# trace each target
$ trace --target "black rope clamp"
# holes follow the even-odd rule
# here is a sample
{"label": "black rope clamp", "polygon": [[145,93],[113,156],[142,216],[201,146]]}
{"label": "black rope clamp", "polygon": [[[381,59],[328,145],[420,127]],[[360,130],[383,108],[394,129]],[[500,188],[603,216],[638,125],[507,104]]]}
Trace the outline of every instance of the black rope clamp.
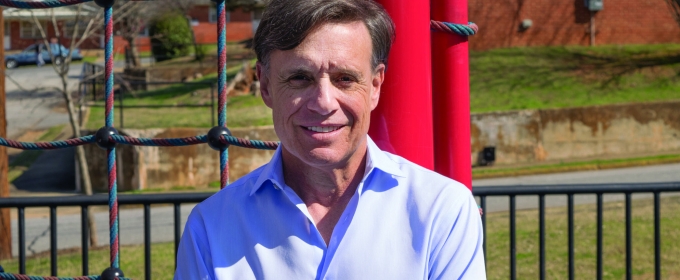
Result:
{"label": "black rope clamp", "polygon": [[229,143],[221,141],[222,135],[230,136],[232,135],[230,131],[227,127],[221,126],[216,126],[209,130],[207,137],[207,142],[210,147],[215,150],[219,151],[227,149],[229,147]]}
{"label": "black rope clamp", "polygon": [[95,143],[101,148],[107,150],[113,148],[115,148],[116,144],[116,142],[111,139],[110,136],[119,134],[117,130],[115,128],[106,126],[101,128],[96,132],[95,137]]}
{"label": "black rope clamp", "polygon": [[114,280],[118,278],[119,277],[124,277],[124,274],[122,270],[118,268],[110,267],[104,270],[101,275],[101,280]]}
{"label": "black rope clamp", "polygon": [[99,6],[103,8],[109,8],[113,6],[115,2],[115,0],[94,0],[95,3]]}

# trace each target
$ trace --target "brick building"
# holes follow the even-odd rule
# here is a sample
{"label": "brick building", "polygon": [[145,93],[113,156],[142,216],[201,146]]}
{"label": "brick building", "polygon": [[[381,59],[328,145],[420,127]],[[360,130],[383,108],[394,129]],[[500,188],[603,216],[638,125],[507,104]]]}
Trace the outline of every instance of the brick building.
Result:
{"label": "brick building", "polygon": [[[469,0],[469,20],[480,25],[480,33],[470,38],[470,49],[479,50],[507,47],[565,45],[590,45],[591,13],[584,5],[584,0],[508,0],[491,2],[484,0]],[[595,33],[594,40],[595,45],[624,44],[680,43],[680,25],[675,21],[667,4],[661,0],[620,0],[610,1],[604,0],[604,10],[592,13]],[[520,24],[525,20],[531,20],[531,27],[523,29]]]}
{"label": "brick building", "polygon": [[[211,44],[217,42],[217,15],[215,5],[211,0],[196,0],[193,8],[187,14],[193,18],[193,27],[197,43],[202,44]],[[241,41],[252,37],[262,14],[262,9],[252,10],[246,10],[242,8],[237,8],[231,11],[227,11],[226,17],[227,17],[226,33],[227,41]]]}
{"label": "brick building", "polygon": [[[30,11],[21,9],[9,8],[2,10],[5,21],[4,49],[9,50],[21,50],[36,42],[42,38],[38,28],[34,25]],[[33,10],[33,13],[41,22],[47,37],[59,40],[63,45],[69,47],[71,39],[68,35],[73,33],[77,9],[76,5],[57,8]],[[209,0],[196,0],[193,8],[186,13],[192,18],[192,26],[198,44],[212,44],[217,42],[217,17],[214,3]],[[252,37],[261,16],[261,10],[249,11],[239,8],[227,12],[227,41],[241,41]],[[104,43],[104,38],[98,35],[87,39],[80,45],[80,49],[101,49]],[[150,42],[147,30],[142,30],[136,42],[139,51],[150,51]],[[115,53],[123,53],[128,43],[118,36],[114,36]],[[95,13],[99,12],[99,8],[83,4],[82,14]],[[52,11],[55,17],[57,25],[62,34],[61,38],[57,38],[52,22]],[[81,23],[81,30],[85,27],[85,23]]]}

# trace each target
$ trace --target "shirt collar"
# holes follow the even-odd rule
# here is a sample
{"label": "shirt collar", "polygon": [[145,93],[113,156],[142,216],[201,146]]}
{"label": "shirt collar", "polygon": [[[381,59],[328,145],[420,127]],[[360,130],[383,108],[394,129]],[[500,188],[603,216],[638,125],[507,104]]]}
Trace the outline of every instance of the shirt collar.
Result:
{"label": "shirt collar", "polygon": [[[375,168],[385,173],[400,177],[404,177],[405,176],[398,164],[387,155],[387,153],[381,150],[367,134],[367,156],[366,169],[362,181],[362,183]],[[273,184],[280,186],[280,187],[284,185],[284,180],[282,164],[282,155],[281,146],[279,146],[275,152],[269,163],[264,166],[251,190],[250,195],[254,194],[263,186],[265,182],[269,181]]]}

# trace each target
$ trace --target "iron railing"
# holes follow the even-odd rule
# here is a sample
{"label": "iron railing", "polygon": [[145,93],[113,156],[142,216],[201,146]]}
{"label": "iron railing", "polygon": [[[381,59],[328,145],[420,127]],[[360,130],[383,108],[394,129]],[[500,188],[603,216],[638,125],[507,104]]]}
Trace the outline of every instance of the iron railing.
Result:
{"label": "iron railing", "polygon": [[[82,275],[89,275],[89,235],[88,216],[89,206],[102,205],[108,205],[108,195],[95,195],[91,196],[40,197],[0,198],[0,208],[17,208],[19,274],[26,274],[25,207],[49,207],[50,211],[49,225],[50,229],[50,272],[52,276],[57,276],[57,207],[72,206],[81,206],[81,212]],[[175,253],[176,255],[181,234],[180,230],[181,226],[180,216],[181,204],[190,203],[198,203],[209,197],[213,193],[184,193],[180,194],[121,195],[117,198],[119,205],[144,205],[144,235],[145,279],[151,279],[151,243],[150,226],[151,222],[150,209],[151,204],[172,204],[174,208],[174,233]]]}
{"label": "iron railing", "polygon": [[[633,193],[652,193],[654,204],[654,263],[655,279],[661,279],[660,193],[665,192],[680,192],[680,182],[670,182],[668,183],[638,183],[616,184],[563,185],[531,186],[527,185],[517,186],[476,187],[473,192],[480,200],[480,206],[486,213],[488,196],[509,196],[509,202],[510,252],[510,279],[517,279],[516,250],[516,196],[534,195],[538,196],[539,228],[539,279],[546,279],[545,244],[545,195],[567,195],[568,251],[568,279],[574,280],[574,195],[587,194],[596,194],[597,216],[596,215],[597,239],[597,269],[596,276],[598,280],[603,278],[603,194],[625,194],[625,234],[626,268],[626,279],[632,279],[632,214],[631,207]],[[486,236],[486,215],[482,215],[483,231]],[[484,251],[486,257],[486,242],[484,242]]]}
{"label": "iron railing", "polygon": [[[567,185],[533,186],[512,186],[478,187],[474,188],[474,195],[479,198],[481,208],[486,212],[488,197],[509,196],[510,241],[510,279],[516,279],[516,229],[515,225],[516,209],[516,196],[538,195],[539,229],[539,279],[546,279],[545,242],[545,195],[567,195],[568,232],[568,278],[574,280],[574,195],[587,194],[596,195],[597,215],[597,279],[603,279],[603,194],[625,194],[626,266],[626,279],[632,279],[632,193],[652,193],[654,204],[654,263],[655,279],[661,279],[660,195],[664,192],[680,192],[680,181],[670,183]],[[108,198],[105,194],[92,196],[0,198],[0,208],[16,208],[18,213],[19,273],[26,274],[25,207],[50,207],[50,266],[52,275],[57,275],[57,207],[81,206],[82,275],[89,275],[89,266],[88,254],[89,250],[88,207],[98,205],[108,205]],[[183,193],[173,194],[119,195],[119,205],[143,205],[144,217],[144,263],[145,279],[151,279],[151,223],[150,208],[151,204],[172,204],[174,208],[174,235],[175,253],[176,255],[181,233],[180,206],[186,203],[198,203],[209,197],[213,193]],[[482,215],[484,233],[486,239],[486,215]],[[486,242],[484,242],[484,250],[486,256]]]}

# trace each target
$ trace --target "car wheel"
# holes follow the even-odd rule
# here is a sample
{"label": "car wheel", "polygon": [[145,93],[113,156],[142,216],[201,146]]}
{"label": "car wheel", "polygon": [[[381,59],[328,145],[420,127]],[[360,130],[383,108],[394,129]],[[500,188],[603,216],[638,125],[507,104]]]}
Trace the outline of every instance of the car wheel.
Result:
{"label": "car wheel", "polygon": [[6,61],[6,68],[9,69],[16,68],[18,66],[18,62],[17,64],[16,60],[10,59]]}
{"label": "car wheel", "polygon": [[54,64],[56,65],[60,65],[62,64],[64,59],[61,57],[55,57]]}

